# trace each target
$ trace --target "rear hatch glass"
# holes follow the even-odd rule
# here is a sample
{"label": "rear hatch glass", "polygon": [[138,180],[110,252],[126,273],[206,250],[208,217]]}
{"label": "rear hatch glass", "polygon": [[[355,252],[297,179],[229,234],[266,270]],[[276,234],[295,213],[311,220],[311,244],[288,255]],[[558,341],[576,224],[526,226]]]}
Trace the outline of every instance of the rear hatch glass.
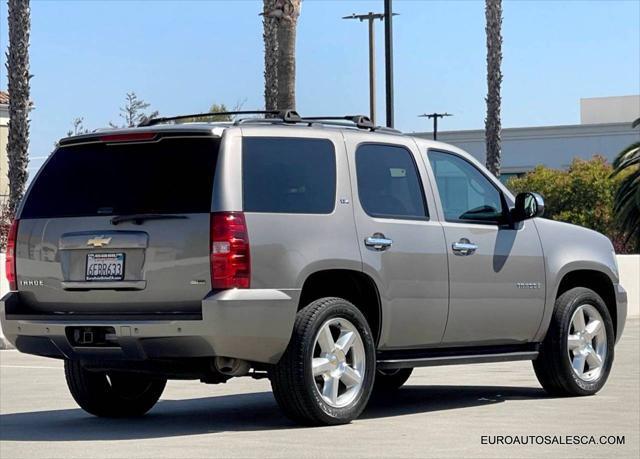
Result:
{"label": "rear hatch glass", "polygon": [[140,143],[90,143],[63,147],[57,150],[33,185],[23,209],[20,218],[52,218],[99,215],[114,215],[148,213],[193,213],[210,211],[212,187],[219,139],[205,138],[165,138],[159,141]]}

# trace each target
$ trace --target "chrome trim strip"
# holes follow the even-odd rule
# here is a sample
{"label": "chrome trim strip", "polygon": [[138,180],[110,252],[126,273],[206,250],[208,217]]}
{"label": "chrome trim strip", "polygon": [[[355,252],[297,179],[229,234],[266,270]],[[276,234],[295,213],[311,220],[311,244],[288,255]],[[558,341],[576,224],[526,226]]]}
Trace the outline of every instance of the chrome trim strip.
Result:
{"label": "chrome trim strip", "polygon": [[410,359],[377,360],[377,368],[384,369],[411,368],[416,367],[463,364],[499,362],[526,360],[532,360],[536,359],[538,355],[538,351],[525,351],[521,352],[516,352],[489,354],[444,356]]}
{"label": "chrome trim strip", "polygon": [[140,281],[65,281],[61,282],[61,286],[65,290],[122,290],[126,289],[131,290],[142,290],[146,288],[146,283],[145,279]]}

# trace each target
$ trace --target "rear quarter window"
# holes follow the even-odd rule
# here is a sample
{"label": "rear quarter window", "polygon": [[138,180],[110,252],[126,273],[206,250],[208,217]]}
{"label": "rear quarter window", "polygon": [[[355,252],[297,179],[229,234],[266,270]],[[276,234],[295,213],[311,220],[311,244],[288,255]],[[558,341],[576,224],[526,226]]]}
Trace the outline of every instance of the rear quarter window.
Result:
{"label": "rear quarter window", "polygon": [[243,184],[243,209],[248,212],[325,214],[331,213],[335,206],[336,184],[336,168],[335,151],[331,141],[323,139],[256,137],[243,138],[242,156]]}

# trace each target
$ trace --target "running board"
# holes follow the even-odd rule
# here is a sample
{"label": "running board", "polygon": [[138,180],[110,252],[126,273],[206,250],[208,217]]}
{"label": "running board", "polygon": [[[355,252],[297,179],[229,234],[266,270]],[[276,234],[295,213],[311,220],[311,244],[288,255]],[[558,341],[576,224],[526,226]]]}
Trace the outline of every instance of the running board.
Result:
{"label": "running board", "polygon": [[538,343],[530,343],[525,345],[505,346],[496,346],[465,348],[440,348],[420,350],[392,351],[379,351],[377,357],[377,369],[393,369],[447,365],[483,363],[515,361],[524,360],[535,360],[538,356]]}

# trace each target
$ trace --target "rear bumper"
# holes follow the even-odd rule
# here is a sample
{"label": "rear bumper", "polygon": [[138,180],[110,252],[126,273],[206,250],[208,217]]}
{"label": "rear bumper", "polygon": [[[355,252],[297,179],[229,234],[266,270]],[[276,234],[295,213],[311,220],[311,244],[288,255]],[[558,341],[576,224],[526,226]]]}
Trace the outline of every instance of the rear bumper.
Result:
{"label": "rear bumper", "polygon": [[[20,351],[37,355],[59,358],[95,360],[136,360],[223,356],[264,363],[276,363],[284,352],[290,340],[300,293],[298,289],[279,290],[271,289],[232,289],[210,295],[202,300],[202,318],[195,320],[134,320],[123,317],[94,320],[67,320],[52,316],[44,318],[40,316],[34,319],[6,314],[6,303],[19,301],[19,293],[11,292],[0,301],[0,320],[5,337]],[[87,347],[73,346],[67,338],[66,328],[72,326],[109,326],[115,329],[117,346],[112,347]]]}
{"label": "rear bumper", "polygon": [[617,313],[616,330],[616,344],[622,335],[625,326],[627,314],[627,307],[628,303],[627,294],[626,290],[620,284],[616,284],[615,289]]}

